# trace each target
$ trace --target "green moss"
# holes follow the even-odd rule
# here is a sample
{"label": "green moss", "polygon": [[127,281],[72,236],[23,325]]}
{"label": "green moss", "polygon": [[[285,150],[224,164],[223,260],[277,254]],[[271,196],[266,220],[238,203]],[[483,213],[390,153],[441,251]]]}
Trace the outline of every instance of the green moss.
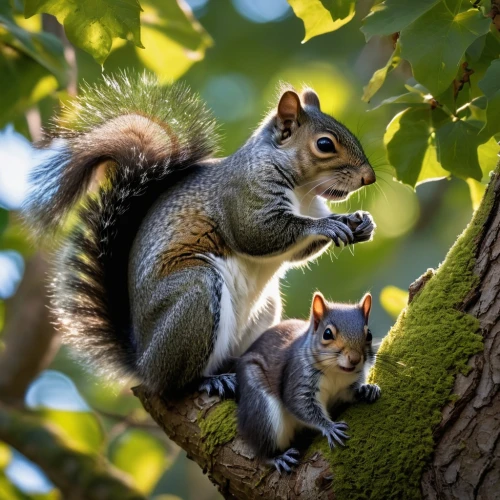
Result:
{"label": "green moss", "polygon": [[226,401],[219,404],[216,408],[209,412],[208,416],[204,418],[200,416],[199,420],[202,442],[206,453],[212,454],[216,447],[224,444],[232,440],[237,435],[237,425],[236,410],[237,406],[234,401]]}
{"label": "green moss", "polygon": [[[396,323],[382,343],[380,350],[381,355],[370,375],[370,381],[378,383],[382,389],[382,398],[373,405],[361,404],[352,406],[340,417],[349,424],[349,439],[345,448],[331,451],[324,440],[318,439],[310,449],[321,450],[331,463],[334,477],[333,488],[338,499],[405,499],[420,498],[420,481],[422,472],[433,450],[433,429],[441,420],[441,408],[449,401],[455,377],[459,373],[466,373],[468,359],[483,348],[477,319],[456,309],[479,280],[473,273],[478,236],[493,204],[493,190],[489,189],[485,200],[469,225],[452,248],[436,273],[414,299],[410,307],[402,312]],[[387,359],[403,363],[403,367],[387,363]]]}

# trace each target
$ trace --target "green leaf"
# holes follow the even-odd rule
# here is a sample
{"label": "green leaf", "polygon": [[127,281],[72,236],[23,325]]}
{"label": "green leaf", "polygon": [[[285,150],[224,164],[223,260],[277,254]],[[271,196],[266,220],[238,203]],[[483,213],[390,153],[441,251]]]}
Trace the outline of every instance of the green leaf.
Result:
{"label": "green leaf", "polygon": [[478,157],[481,168],[483,175],[482,182],[488,183],[490,177],[490,173],[494,170],[499,160],[500,152],[500,146],[494,137],[491,137],[486,143],[482,144],[478,147]]}
{"label": "green leaf", "polygon": [[158,480],[168,466],[170,465],[165,448],[158,440],[146,432],[138,430],[124,432],[116,441],[112,443],[110,450],[110,459],[115,466],[127,473],[134,478],[136,487],[142,492],[146,494],[151,493]]}
{"label": "green leaf", "polygon": [[388,74],[393,70],[399,65],[401,61],[400,54],[400,45],[401,44],[397,43],[394,51],[387,63],[384,67],[379,69],[374,73],[367,86],[364,87],[364,93],[362,99],[365,102],[369,102],[373,96],[382,86]]}
{"label": "green leaf", "polygon": [[387,0],[386,1],[373,6],[369,15],[363,21],[363,26],[361,30],[364,34],[367,41],[374,35],[389,35],[399,32],[426,12],[440,0]]}
{"label": "green leaf", "polygon": [[469,123],[462,120],[447,123],[436,131],[436,142],[438,155],[438,159],[443,168],[462,178],[466,179],[470,177],[479,181],[482,179],[482,172],[478,160],[478,154],[477,150],[480,140],[478,133],[478,129]]}
{"label": "green leaf", "polygon": [[416,187],[426,182],[439,180],[450,176],[450,173],[443,169],[437,158],[437,150],[432,137],[431,138],[422,163],[422,167],[417,180]]}
{"label": "green leaf", "polygon": [[0,44],[0,110],[0,128],[3,128],[7,123],[18,120],[20,114],[54,91],[58,87],[56,78],[44,67],[30,57],[15,49]]}
{"label": "green leaf", "polygon": [[372,109],[376,109],[380,107],[385,105],[398,104],[407,104],[411,107],[424,107],[429,108],[430,106],[429,102],[425,99],[424,95],[416,92],[410,92],[396,96],[393,96],[384,100],[377,106]]}
{"label": "green leaf", "polygon": [[141,34],[145,49],[137,49],[137,55],[144,65],[159,75],[162,80],[169,81],[177,79],[189,69],[193,63],[203,59],[207,48],[213,45],[212,39],[204,29],[196,20],[187,7],[180,8],[176,0],[148,0],[143,3],[143,9]]}
{"label": "green leaf", "polygon": [[100,423],[95,414],[90,412],[76,411],[59,410],[43,408],[36,411],[47,421],[56,425],[67,435],[75,449],[85,453],[96,453],[100,451],[104,440],[104,434]]}
{"label": "green leaf", "polygon": [[304,22],[305,30],[305,37],[302,42],[302,44],[314,37],[328,32],[335,31],[350,21],[355,15],[355,0],[288,0],[296,16],[300,18]]}
{"label": "green leaf", "polygon": [[387,148],[388,159],[390,163],[396,170],[397,179],[415,188],[428,147],[431,133],[431,108],[427,109],[415,108],[409,108],[396,115],[388,126],[384,138],[384,143]]}
{"label": "green leaf", "polygon": [[382,306],[386,311],[389,314],[394,318],[397,318],[401,312],[406,306],[408,301],[408,292],[404,290],[394,286],[387,286],[382,289],[380,296],[380,301]]}
{"label": "green leaf", "polygon": [[0,207],[0,237],[8,225],[9,215],[7,210]]}
{"label": "green leaf", "polygon": [[485,192],[487,186],[481,182],[471,178],[466,180],[469,187],[473,210],[475,210],[479,207]]}
{"label": "green leaf", "polygon": [[494,135],[500,133],[500,58],[492,61],[482,80],[478,81],[478,85],[485,95],[487,99],[486,119],[487,121],[484,128],[487,135]]}
{"label": "green leaf", "polygon": [[34,33],[20,27],[16,23],[8,10],[4,8],[0,8],[0,42],[16,49],[31,57],[35,61],[52,73],[57,79],[60,86],[65,86],[67,82],[67,66],[64,54],[63,46],[60,40],[51,34],[45,33]]}
{"label": "green leaf", "polygon": [[7,445],[2,442],[0,442],[0,470],[4,470],[10,462],[11,461],[12,453],[10,449]]}
{"label": "green leaf", "polygon": [[429,89],[432,95],[437,96],[442,93],[450,86],[458,71],[460,62],[468,46],[472,44],[475,40],[488,32],[491,20],[483,16],[481,12],[476,9],[462,10],[471,4],[468,0],[448,0],[447,2],[441,1],[409,25],[401,32],[400,41],[402,49],[401,56],[410,62],[414,76],[419,82]]}
{"label": "green leaf", "polygon": [[98,63],[102,65],[111,51],[113,40],[119,38],[132,41],[137,47],[142,47],[140,36],[140,14],[141,8],[138,0],[25,0],[25,17],[28,18],[38,13],[46,13],[54,15],[63,26],[68,39],[75,45],[90,53]]}

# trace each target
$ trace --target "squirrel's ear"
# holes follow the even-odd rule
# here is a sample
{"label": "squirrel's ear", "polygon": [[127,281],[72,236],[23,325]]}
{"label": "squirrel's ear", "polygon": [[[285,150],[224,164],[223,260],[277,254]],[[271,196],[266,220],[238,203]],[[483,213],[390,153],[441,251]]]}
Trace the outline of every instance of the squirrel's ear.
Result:
{"label": "squirrel's ear", "polygon": [[368,320],[371,309],[372,303],[372,297],[370,293],[366,293],[362,299],[361,298],[360,306],[363,312],[364,318],[365,318],[365,322],[368,323]]}
{"label": "squirrel's ear", "polygon": [[301,95],[302,99],[302,102],[306,105],[314,107],[320,110],[320,103],[318,95],[314,92],[314,90],[308,88],[303,90]]}
{"label": "squirrel's ear", "polygon": [[295,91],[287,90],[282,95],[279,102],[277,110],[278,125],[283,134],[283,140],[289,137],[294,129],[298,126],[298,119],[302,110],[299,96]]}
{"label": "squirrel's ear", "polygon": [[314,326],[315,330],[316,330],[322,318],[324,317],[326,309],[326,305],[325,300],[323,296],[320,292],[316,292],[313,297],[312,304],[312,314],[314,322]]}

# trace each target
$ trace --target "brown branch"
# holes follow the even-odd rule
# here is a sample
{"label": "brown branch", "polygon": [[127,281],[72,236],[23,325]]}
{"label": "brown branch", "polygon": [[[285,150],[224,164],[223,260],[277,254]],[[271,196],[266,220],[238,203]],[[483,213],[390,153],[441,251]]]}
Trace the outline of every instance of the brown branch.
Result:
{"label": "brown branch", "polygon": [[61,492],[64,498],[68,500],[144,500],[145,497],[133,488],[128,477],[110,465],[104,458],[96,454],[87,454],[73,448],[71,444],[56,428],[45,422],[35,415],[12,409],[0,403],[0,440],[10,445],[40,467],[46,475]]}
{"label": "brown branch", "polygon": [[5,350],[0,354],[0,400],[11,405],[22,406],[25,392],[28,386],[37,375],[50,364],[59,347],[59,338],[49,320],[48,300],[45,285],[47,265],[44,257],[40,253],[34,255],[26,264],[24,275],[16,294],[6,302],[6,321],[4,331]]}
{"label": "brown branch", "polygon": [[201,415],[205,418],[218,407],[218,399],[200,394],[175,402],[162,400],[159,396],[149,393],[144,387],[136,387],[134,392],[146,409],[170,438],[187,451],[188,457],[195,461],[217,486],[226,499],[261,499],[272,498],[277,500],[286,499],[334,499],[331,487],[331,472],[329,464],[318,452],[301,464],[293,475],[280,476],[272,467],[257,462],[249,449],[239,437],[213,449],[205,444],[199,424]]}

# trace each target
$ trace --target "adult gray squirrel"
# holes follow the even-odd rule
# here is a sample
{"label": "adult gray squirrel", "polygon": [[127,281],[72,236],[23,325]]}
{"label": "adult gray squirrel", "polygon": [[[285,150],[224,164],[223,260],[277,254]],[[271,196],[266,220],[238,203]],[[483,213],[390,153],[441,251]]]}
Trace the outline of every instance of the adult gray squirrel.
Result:
{"label": "adult gray squirrel", "polygon": [[25,207],[27,218],[37,234],[50,235],[72,214],[66,227],[67,238],[58,254],[51,287],[53,315],[65,338],[86,361],[114,376],[135,375],[151,390],[171,395],[197,384],[204,390],[228,397],[235,392],[235,375],[224,373],[227,361],[242,354],[258,335],[280,319],[279,275],[289,266],[315,258],[331,244],[349,244],[370,240],[375,226],[369,213],[331,214],[324,200],[343,200],[352,192],[375,181],[375,175],[357,138],[335,119],[321,112],[318,96],[308,88],[300,95],[291,88],[283,90],[278,103],[242,147],[226,158],[214,158],[217,148],[217,126],[203,102],[182,83],[163,87],[149,74],[132,75],[125,72],[96,85],[84,87],[79,97],[68,104],[40,145],[52,149],[52,156],[33,171],[31,193]]}
{"label": "adult gray squirrel", "polygon": [[238,389],[238,424],[239,432],[260,458],[272,463],[279,472],[289,472],[298,464],[299,452],[294,448],[289,448],[297,431],[303,428],[311,428],[321,432],[327,439],[330,446],[343,445],[348,436],[346,422],[332,422],[328,411],[344,401],[350,403],[358,401],[373,402],[380,397],[381,392],[377,384],[365,384],[366,368],[375,356],[372,347],[372,335],[368,327],[368,321],[372,299],[369,293],[357,304],[329,303],[319,292],[313,296],[310,321],[287,320],[271,328],[262,334],[239,359],[236,366]]}

